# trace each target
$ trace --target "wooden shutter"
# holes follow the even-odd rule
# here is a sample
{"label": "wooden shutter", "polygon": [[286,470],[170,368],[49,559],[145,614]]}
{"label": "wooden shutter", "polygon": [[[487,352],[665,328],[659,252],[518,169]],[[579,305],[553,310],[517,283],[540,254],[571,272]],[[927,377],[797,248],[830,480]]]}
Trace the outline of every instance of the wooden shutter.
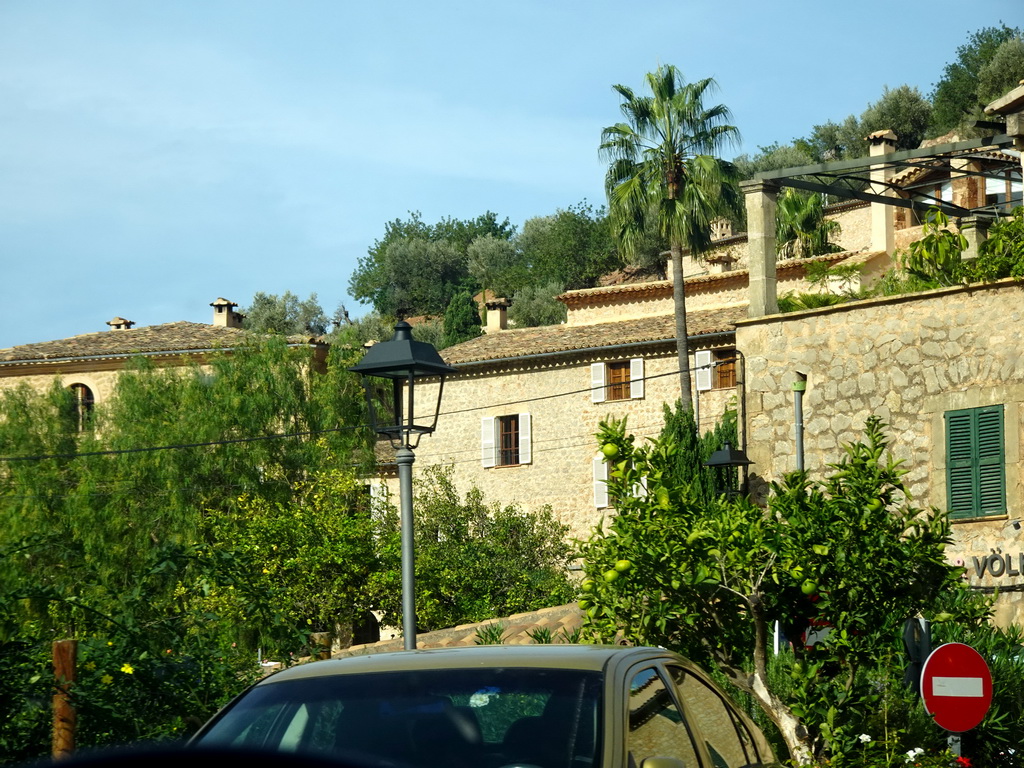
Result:
{"label": "wooden shutter", "polygon": [[702,350],[694,353],[694,360],[696,389],[698,392],[712,389],[712,369],[710,365],[712,358],[710,350]]}
{"label": "wooden shutter", "polygon": [[1003,405],[948,412],[945,415],[946,425],[947,505],[953,517],[972,517],[1005,513],[1005,465],[1003,423]]}
{"label": "wooden shutter", "polygon": [[591,394],[592,402],[598,403],[606,401],[606,369],[604,363],[595,363],[590,365],[591,387]]}
{"label": "wooden shutter", "polygon": [[598,455],[592,459],[593,475],[593,486],[594,502],[595,508],[601,509],[609,507],[609,497],[607,483],[609,469],[607,461],[603,455]]}
{"label": "wooden shutter", "polygon": [[978,512],[983,515],[1003,514],[1006,510],[1004,437],[1003,430],[1003,407],[1001,405],[976,409],[978,457]]}
{"label": "wooden shutter", "polygon": [[486,468],[495,466],[497,462],[496,455],[496,446],[497,442],[495,433],[496,425],[496,419],[492,417],[483,417],[481,420],[481,458],[482,466]]}
{"label": "wooden shutter", "polygon": [[531,417],[529,413],[518,413],[519,425],[519,464],[528,464],[532,463]]}
{"label": "wooden shutter", "polygon": [[630,399],[644,399],[644,362],[643,358],[634,358],[630,360]]}

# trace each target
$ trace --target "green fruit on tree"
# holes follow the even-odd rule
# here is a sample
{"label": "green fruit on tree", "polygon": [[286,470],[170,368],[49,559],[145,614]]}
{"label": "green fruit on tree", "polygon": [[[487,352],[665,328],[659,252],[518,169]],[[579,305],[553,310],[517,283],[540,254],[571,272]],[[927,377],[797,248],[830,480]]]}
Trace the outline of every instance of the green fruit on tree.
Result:
{"label": "green fruit on tree", "polygon": [[617,571],[621,573],[625,573],[629,571],[632,567],[631,561],[624,559],[620,559],[615,563],[614,568]]}
{"label": "green fruit on tree", "polygon": [[594,579],[589,578],[584,580],[581,584],[581,590],[584,592],[593,592],[596,586]]}
{"label": "green fruit on tree", "polygon": [[808,579],[801,584],[801,590],[803,594],[807,595],[811,595],[816,592],[818,587],[817,583],[812,580]]}
{"label": "green fruit on tree", "polygon": [[606,571],[603,575],[604,580],[609,583],[616,581],[620,576],[619,572],[613,569]]}
{"label": "green fruit on tree", "polygon": [[884,504],[883,500],[879,498],[874,498],[868,505],[868,510],[872,512],[878,512],[883,508]]}
{"label": "green fruit on tree", "polygon": [[588,599],[584,598],[578,601],[578,604],[581,610],[585,610],[592,606],[592,601]]}
{"label": "green fruit on tree", "polygon": [[619,454],[619,450],[618,446],[613,443],[606,443],[601,448],[602,452],[606,458],[611,459],[616,458]]}

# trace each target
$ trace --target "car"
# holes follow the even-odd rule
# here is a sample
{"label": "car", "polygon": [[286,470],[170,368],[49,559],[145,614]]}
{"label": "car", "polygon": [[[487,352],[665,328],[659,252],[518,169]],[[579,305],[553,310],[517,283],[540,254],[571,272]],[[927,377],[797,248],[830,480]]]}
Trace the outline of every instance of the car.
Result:
{"label": "car", "polygon": [[397,652],[320,661],[289,668],[260,681],[229,704],[196,734],[190,743],[198,748],[261,750],[332,758],[355,765],[404,766],[419,768],[500,768],[504,766],[537,766],[541,768],[736,768],[774,763],[774,756],[763,734],[701,670],[678,655],[660,648],[558,644],[519,646],[481,646]]}

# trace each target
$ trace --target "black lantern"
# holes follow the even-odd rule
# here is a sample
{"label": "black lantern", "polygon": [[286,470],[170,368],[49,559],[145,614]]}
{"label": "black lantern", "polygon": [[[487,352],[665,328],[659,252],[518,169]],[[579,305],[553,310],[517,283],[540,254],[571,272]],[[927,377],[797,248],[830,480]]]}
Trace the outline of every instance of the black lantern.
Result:
{"label": "black lantern", "polygon": [[[414,341],[409,323],[401,320],[395,327],[394,337],[389,341],[376,344],[370,348],[361,362],[348,369],[361,375],[367,400],[371,427],[376,433],[387,437],[395,448],[399,482],[403,640],[405,650],[414,650],[416,645],[414,539],[412,479],[413,451],[422,435],[432,433],[436,426],[445,376],[457,370],[445,363],[431,343]],[[437,403],[433,407],[433,416],[429,423],[416,422],[414,390],[416,378],[439,377]],[[373,383],[374,379],[390,380],[392,392],[382,392],[379,398]],[[386,418],[380,419],[379,406],[383,406]]]}
{"label": "black lantern", "polygon": [[[401,320],[395,327],[394,337],[389,341],[375,344],[368,351],[362,361],[348,370],[361,374],[367,399],[371,428],[378,434],[388,437],[394,447],[416,448],[421,435],[433,432],[436,426],[445,376],[457,370],[444,362],[433,345],[413,339],[411,325]],[[414,387],[416,379],[438,376],[439,382],[436,402],[433,406],[433,414],[429,421],[416,422]],[[373,383],[374,378],[390,380],[390,392],[381,392]]]}
{"label": "black lantern", "polygon": [[712,453],[705,465],[709,467],[724,469],[726,479],[724,484],[726,494],[730,499],[739,492],[733,488],[733,469],[747,466],[753,463],[742,450],[733,449],[730,442],[726,441],[722,448]]}

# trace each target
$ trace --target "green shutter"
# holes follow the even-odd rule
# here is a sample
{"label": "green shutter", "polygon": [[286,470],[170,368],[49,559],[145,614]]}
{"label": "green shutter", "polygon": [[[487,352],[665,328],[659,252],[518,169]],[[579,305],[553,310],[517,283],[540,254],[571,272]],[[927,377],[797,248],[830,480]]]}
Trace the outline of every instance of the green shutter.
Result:
{"label": "green shutter", "polygon": [[946,440],[948,507],[953,517],[974,517],[1005,513],[1005,468],[1003,426],[1003,405],[946,412]]}

